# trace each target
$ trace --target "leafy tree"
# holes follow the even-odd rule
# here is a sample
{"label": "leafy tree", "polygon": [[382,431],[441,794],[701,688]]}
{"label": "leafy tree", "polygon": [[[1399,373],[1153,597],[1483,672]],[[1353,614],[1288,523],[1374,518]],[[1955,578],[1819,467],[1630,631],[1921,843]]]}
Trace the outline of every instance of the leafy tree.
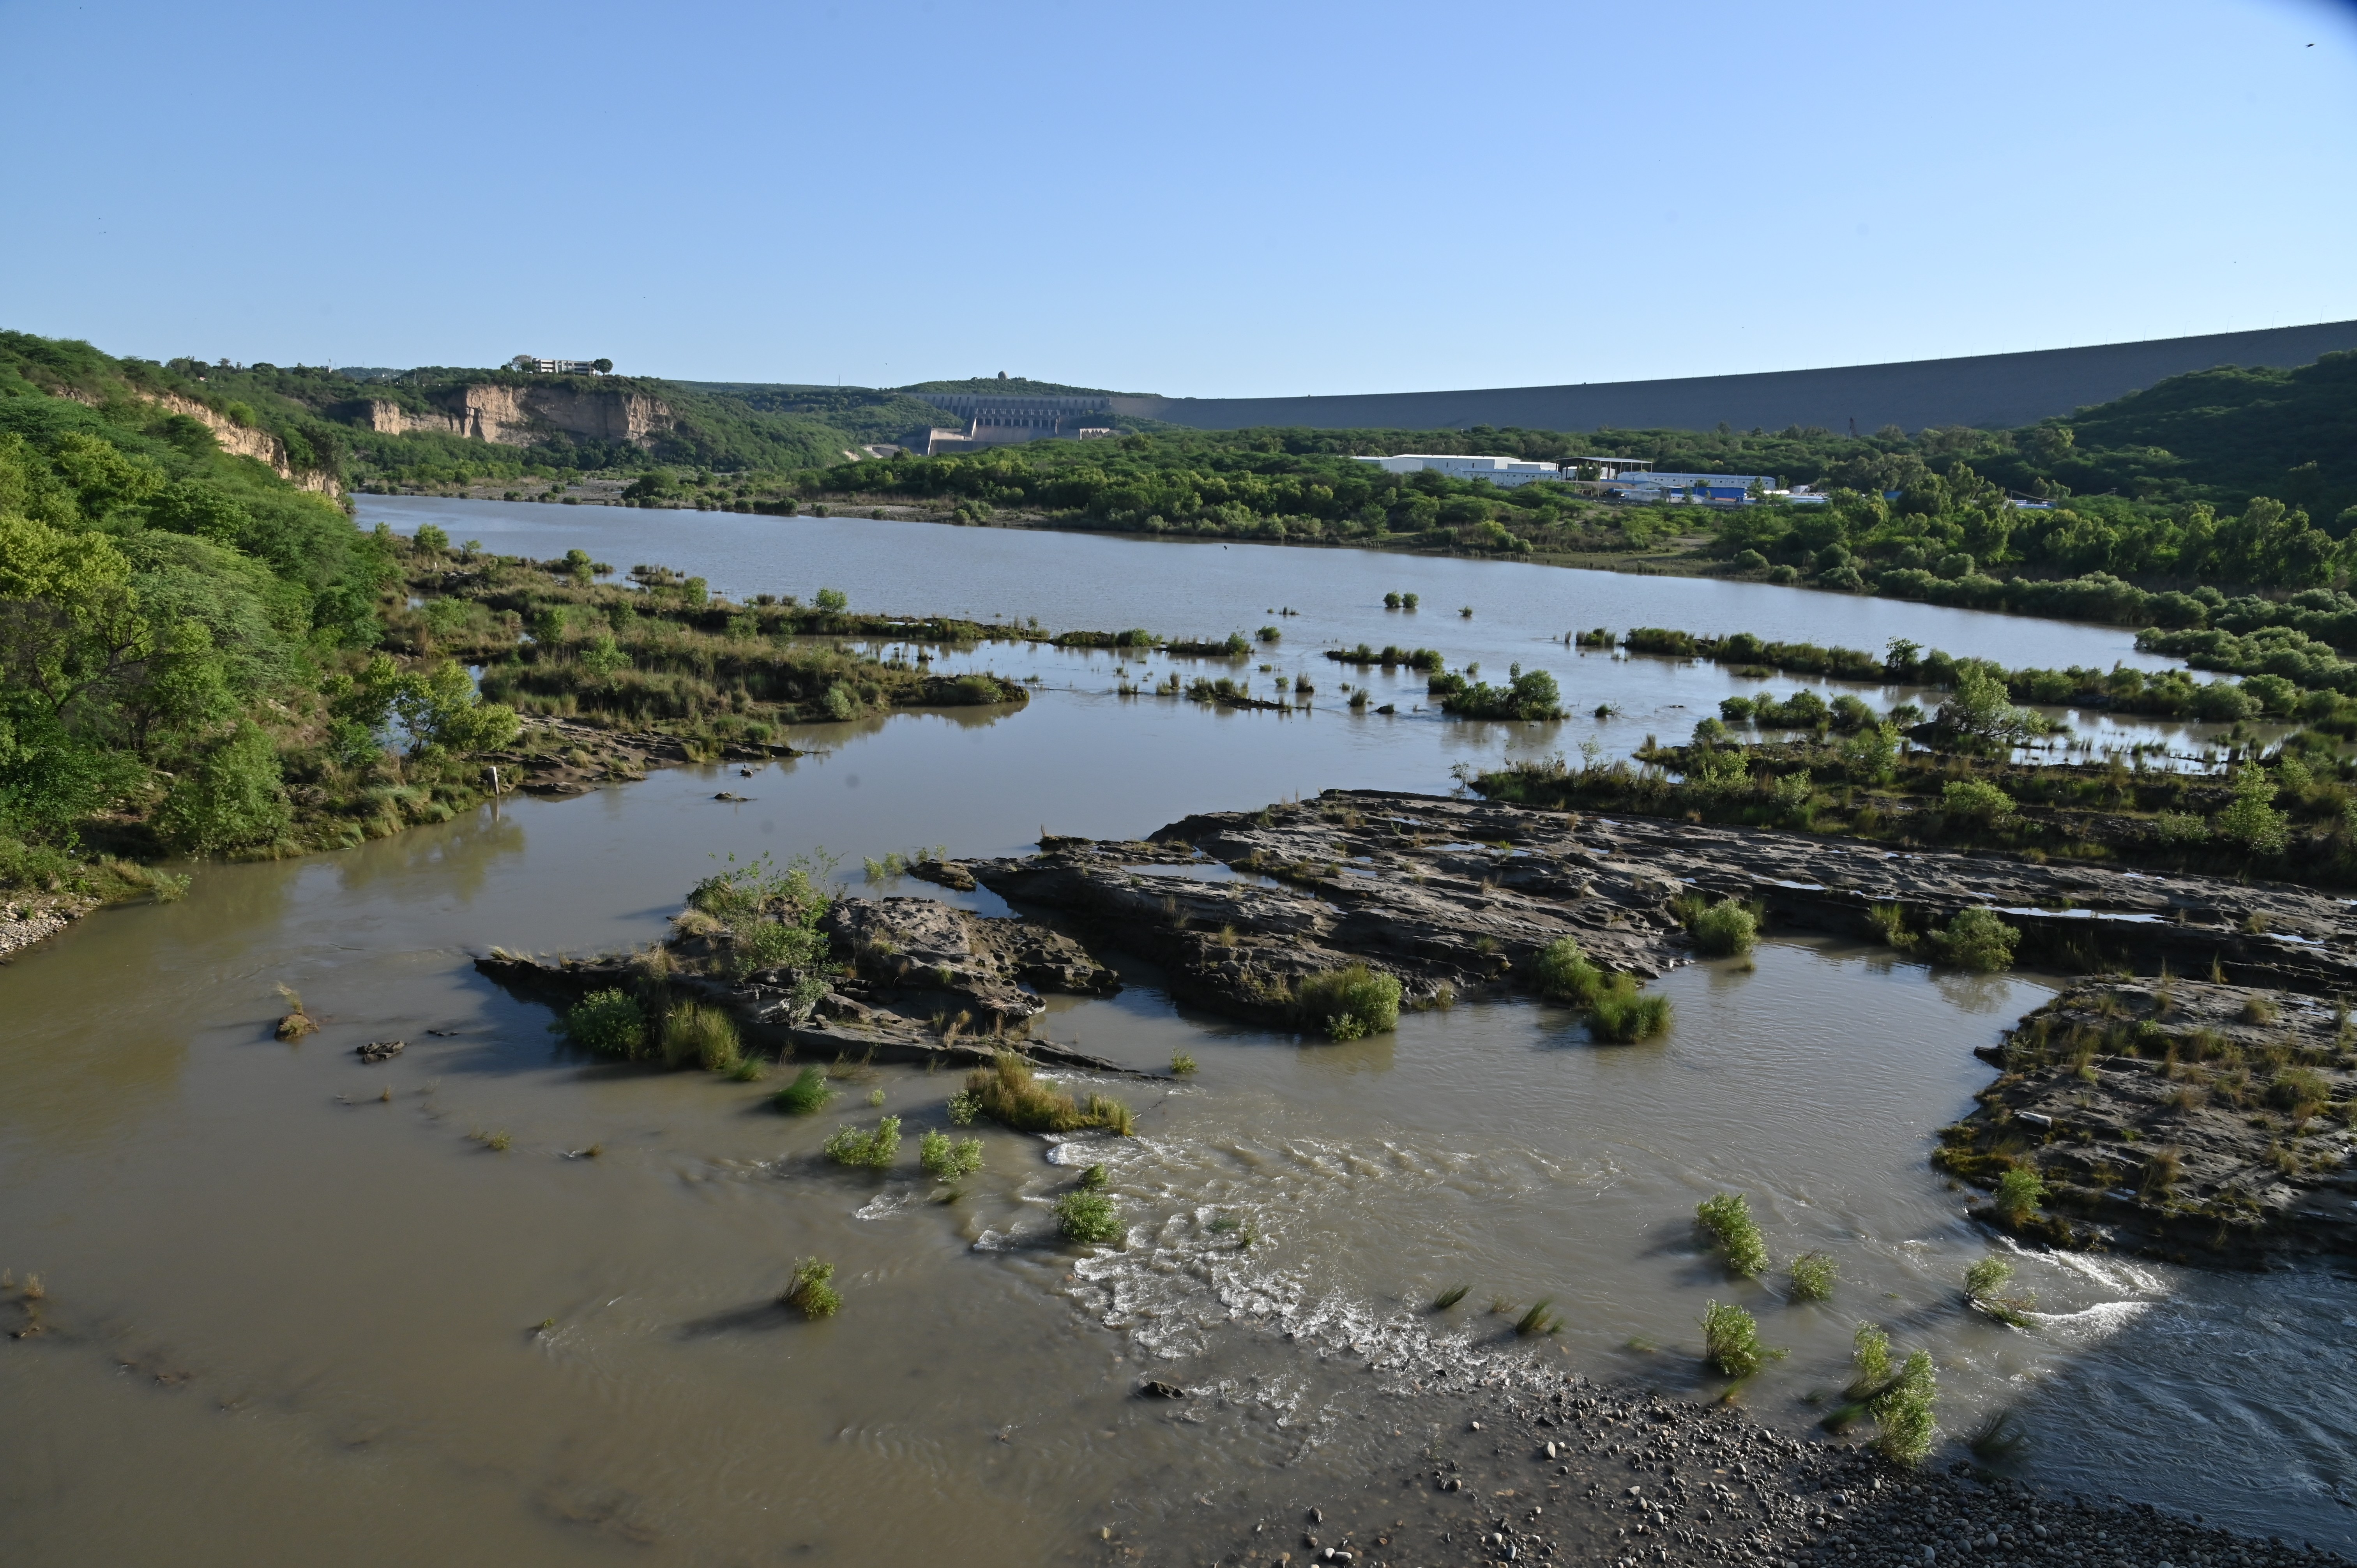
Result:
{"label": "leafy tree", "polygon": [[204,854],[268,843],[282,835],[292,822],[292,813],[283,791],[276,750],[269,736],[251,721],[241,724],[231,736],[213,747],[175,782],[155,814],[155,827],[166,844],[184,854]]}

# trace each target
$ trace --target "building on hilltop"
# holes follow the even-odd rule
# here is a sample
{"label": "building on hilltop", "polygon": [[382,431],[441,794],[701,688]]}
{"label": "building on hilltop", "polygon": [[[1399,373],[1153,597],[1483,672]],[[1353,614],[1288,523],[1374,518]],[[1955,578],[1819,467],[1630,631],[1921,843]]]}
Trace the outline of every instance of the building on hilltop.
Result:
{"label": "building on hilltop", "polygon": [[529,355],[518,355],[509,361],[509,368],[524,372],[548,374],[604,374],[612,371],[612,360],[603,358],[588,360],[543,359]]}
{"label": "building on hilltop", "polygon": [[928,456],[1046,439],[1093,439],[1114,434],[1105,416],[1110,412],[1110,400],[1100,396],[1032,396],[919,392],[911,395],[964,419],[963,427],[937,427],[930,430],[925,449]]}

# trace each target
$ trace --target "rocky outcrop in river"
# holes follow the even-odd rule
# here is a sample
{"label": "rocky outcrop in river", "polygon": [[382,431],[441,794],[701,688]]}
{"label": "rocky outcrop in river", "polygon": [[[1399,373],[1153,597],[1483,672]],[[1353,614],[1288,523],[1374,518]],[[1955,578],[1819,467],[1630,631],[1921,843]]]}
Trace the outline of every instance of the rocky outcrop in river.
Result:
{"label": "rocky outcrop in river", "polygon": [[2346,1123],[2357,1096],[2357,1034],[2347,1009],[2296,994],[2180,980],[2095,982],[2036,1011],[1985,1056],[2004,1071],[1972,1116],[1945,1131],[1936,1165],[1987,1187],[2013,1169],[2033,1173],[2045,1189],[2041,1204],[1989,1204],[1976,1217],[2056,1244],[2139,1251],[2183,1262],[2256,1266],[2295,1254],[2357,1255],[2357,1136]]}

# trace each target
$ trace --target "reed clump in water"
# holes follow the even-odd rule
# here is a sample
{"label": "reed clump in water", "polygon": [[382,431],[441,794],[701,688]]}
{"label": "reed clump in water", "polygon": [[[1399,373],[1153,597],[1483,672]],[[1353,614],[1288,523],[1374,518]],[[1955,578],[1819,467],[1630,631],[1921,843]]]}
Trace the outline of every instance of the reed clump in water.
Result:
{"label": "reed clump in water", "polygon": [[1307,1024],[1321,1029],[1330,1038],[1342,1042],[1396,1029],[1403,987],[1397,978],[1358,962],[1307,977],[1299,983],[1295,1001],[1296,1012]]}
{"label": "reed clump in water", "polygon": [[812,1114],[823,1109],[839,1092],[829,1086],[825,1069],[813,1064],[804,1066],[791,1082],[780,1089],[772,1098],[772,1104],[781,1112],[791,1114]]}
{"label": "reed clump in water", "polygon": [[920,1139],[920,1165],[926,1175],[938,1181],[954,1182],[979,1170],[983,1159],[983,1144],[979,1137],[953,1140],[939,1131],[928,1130]]}
{"label": "reed clump in water", "polygon": [[788,1288],[779,1297],[780,1305],[802,1311],[807,1318],[813,1320],[834,1315],[841,1307],[842,1298],[831,1283],[835,1271],[834,1264],[816,1258],[797,1259]]}
{"label": "reed clump in water", "polygon": [[1515,1333],[1521,1337],[1558,1333],[1563,1326],[1563,1318],[1552,1311],[1552,1298],[1542,1297],[1526,1309],[1515,1325]]}
{"label": "reed clump in water", "polygon": [[836,1163],[848,1166],[878,1169],[888,1168],[897,1156],[900,1137],[899,1117],[884,1116],[873,1132],[864,1132],[853,1124],[845,1124],[823,1145],[823,1152]]}
{"label": "reed clump in water", "polygon": [[1469,1292],[1469,1284],[1460,1283],[1441,1292],[1432,1302],[1432,1310],[1437,1313],[1446,1311],[1461,1302]]}
{"label": "reed clump in water", "polygon": [[1041,1133],[1101,1128],[1126,1136],[1135,1131],[1135,1115],[1125,1104],[1092,1091],[1081,1102],[1070,1094],[1038,1081],[1028,1063],[1017,1052],[1000,1052],[992,1067],[974,1069],[966,1079],[965,1093],[974,1097],[974,1110],[1017,1131]]}
{"label": "reed clump in water", "polygon": [[735,1069],[743,1060],[740,1038],[735,1023],[724,1010],[690,1001],[674,1002],[663,1015],[662,1051],[666,1064],[675,1069],[691,1063],[710,1071],[726,1072]]}
{"label": "reed clump in water", "polygon": [[1747,1200],[1741,1194],[1723,1193],[1703,1201],[1696,1208],[1696,1221],[1722,1251],[1729,1272],[1743,1278],[1756,1278],[1766,1272],[1770,1262],[1763,1235],[1749,1213]]}

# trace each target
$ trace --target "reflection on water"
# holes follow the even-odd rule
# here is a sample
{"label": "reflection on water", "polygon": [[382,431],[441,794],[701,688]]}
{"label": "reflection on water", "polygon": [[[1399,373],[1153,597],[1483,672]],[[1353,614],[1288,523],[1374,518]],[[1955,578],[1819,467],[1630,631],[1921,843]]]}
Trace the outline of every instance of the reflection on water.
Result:
{"label": "reflection on water", "polygon": [[[547,1014],[482,983],[468,959],[488,946],[580,953],[651,939],[714,855],[945,847],[957,855],[1016,853],[1049,830],[1108,837],[1339,784],[1443,790],[1451,766],[1577,730],[1245,714],[1049,689],[1022,711],[960,710],[797,732],[814,755],[755,769],[683,768],[565,801],[521,800],[331,857],[202,868],[184,903],[111,911],[0,972],[0,1266],[45,1277],[53,1333],[0,1346],[0,1554],[21,1563],[729,1563],[939,1554],[985,1564],[1075,1561],[1106,1524],[1186,1532],[1311,1474],[1364,1474],[1378,1391],[1438,1359],[1529,1357],[1695,1390],[1701,1304],[1732,1290],[1790,1352],[1746,1396],[1763,1419],[1802,1427],[1842,1372],[1854,1320],[1870,1316],[1939,1358],[1952,1429],[2003,1403],[2024,1412],[2037,1476],[2343,1542],[2347,1413],[2346,1286],[2318,1276],[2237,1278],[2039,1254],[2021,1264],[2049,1318],[2018,1334],[1961,1309],[1961,1270],[1986,1247],[1924,1155],[1989,1074],[1969,1053],[2046,993],[2036,977],[1933,975],[1886,954],[1809,940],[1667,976],[1676,1026],[1645,1047],[1598,1048],[1570,1015],[1518,1001],[1409,1016],[1396,1034],[1334,1047],[1178,1008],[1142,965],[1118,997],[1054,999],[1041,1032],[1143,1068],[1193,1055],[1195,1079],[1127,1085],[1140,1135],[1050,1144],[985,1128],[986,1169],[952,1199],[904,1166],[881,1177],[827,1166],[817,1149],[841,1121],[899,1114],[909,1138],[941,1124],[951,1080],[901,1069],[856,1074],[828,1115],[780,1118],[760,1084],[587,1065],[551,1039]],[[1731,1285],[1693,1243],[1693,1205],[1721,1188],[1748,1192],[1779,1258],[1822,1247],[1843,1273],[1833,1303],[1788,1305],[1774,1282]],[[1106,1164],[1130,1230],[1125,1250],[1083,1253],[1055,1243],[1049,1206],[1084,1164]],[[771,1305],[799,1255],[836,1262],[844,1315],[813,1326]],[[1518,1343],[1488,1306],[1546,1294],[1567,1321],[1555,1339]],[[296,1047],[271,1038],[280,982],[297,988],[324,1028]],[[1177,1412],[1127,1396],[1149,1373],[1224,1395]],[[1717,676],[1668,670],[1656,702],[1667,701]],[[354,1046],[397,1036],[403,1056],[363,1068]],[[1424,1305],[1457,1282],[1473,1291],[1444,1317]]]}

